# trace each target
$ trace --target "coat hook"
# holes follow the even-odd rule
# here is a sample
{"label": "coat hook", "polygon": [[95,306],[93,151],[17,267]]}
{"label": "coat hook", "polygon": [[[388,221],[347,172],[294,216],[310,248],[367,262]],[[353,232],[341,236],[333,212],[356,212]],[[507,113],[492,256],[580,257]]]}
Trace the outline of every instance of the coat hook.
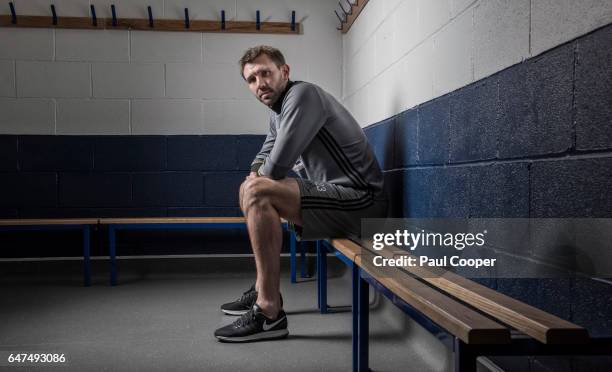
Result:
{"label": "coat hook", "polygon": [[256,30],[260,30],[261,26],[260,17],[260,12],[258,9],[256,12]]}
{"label": "coat hook", "polygon": [[50,6],[51,8],[53,20],[52,23],[53,25],[57,25],[58,20],[55,7],[52,3]]}
{"label": "coat hook", "polygon": [[338,4],[342,10],[345,15],[350,15],[352,13],[352,9],[350,7],[349,10],[351,13],[347,12],[344,8],[344,6],[340,3],[342,2],[338,2]]}
{"label": "coat hook", "polygon": [[291,16],[291,30],[294,31],[296,30],[295,15],[296,12],[294,11],[292,11]]}
{"label": "coat hook", "polygon": [[17,23],[17,19],[15,10],[13,2],[9,2],[9,5],[11,13],[11,22],[12,24],[16,24]]}
{"label": "coat hook", "polygon": [[185,28],[189,29],[188,28],[190,27],[189,14],[188,8],[186,8],[184,9],[185,17]]}
{"label": "coat hook", "polygon": [[344,21],[339,15],[335,9],[334,12],[339,20],[340,20],[341,24],[340,28],[337,28],[337,30],[342,30],[342,25],[344,22]]}
{"label": "coat hook", "polygon": [[92,3],[90,6],[92,18],[92,25],[97,27],[97,19],[95,9],[95,7]]}
{"label": "coat hook", "polygon": [[149,27],[152,28],[154,27],[153,21],[152,10],[151,6],[148,6],[148,13],[149,23]]}
{"label": "coat hook", "polygon": [[115,6],[114,4],[111,4],[112,22],[112,26],[115,27],[117,26],[117,20]]}
{"label": "coat hook", "polygon": [[226,27],[225,12],[224,10],[221,10],[221,30],[225,30]]}

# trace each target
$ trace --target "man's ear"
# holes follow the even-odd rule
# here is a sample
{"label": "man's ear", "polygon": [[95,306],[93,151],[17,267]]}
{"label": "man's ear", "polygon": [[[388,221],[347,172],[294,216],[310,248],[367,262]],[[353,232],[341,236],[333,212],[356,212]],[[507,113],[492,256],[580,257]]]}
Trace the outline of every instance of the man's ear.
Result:
{"label": "man's ear", "polygon": [[290,70],[290,66],[288,64],[284,64],[286,65],[281,66],[281,70],[283,78],[288,79],[289,79]]}

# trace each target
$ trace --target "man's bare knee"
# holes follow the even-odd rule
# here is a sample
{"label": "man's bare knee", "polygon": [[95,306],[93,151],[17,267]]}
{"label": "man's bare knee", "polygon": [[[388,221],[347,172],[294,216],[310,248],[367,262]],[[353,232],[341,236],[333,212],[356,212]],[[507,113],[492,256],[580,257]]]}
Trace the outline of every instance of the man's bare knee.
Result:
{"label": "man's bare knee", "polygon": [[244,206],[246,210],[250,209],[254,207],[264,207],[270,205],[270,191],[273,186],[270,180],[263,178],[255,178],[247,181],[245,186],[243,195],[244,201]]}

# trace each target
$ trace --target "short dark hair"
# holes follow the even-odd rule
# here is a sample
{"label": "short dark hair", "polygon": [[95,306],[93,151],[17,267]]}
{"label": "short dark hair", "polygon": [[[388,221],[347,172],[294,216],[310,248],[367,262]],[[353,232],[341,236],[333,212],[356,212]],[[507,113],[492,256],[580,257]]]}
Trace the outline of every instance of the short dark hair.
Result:
{"label": "short dark hair", "polygon": [[251,62],[263,54],[267,55],[275,64],[279,68],[286,64],[285,59],[281,51],[271,46],[265,45],[257,45],[259,46],[252,47],[245,51],[245,52],[239,61],[240,69],[240,74],[244,79],[243,71],[246,64]]}

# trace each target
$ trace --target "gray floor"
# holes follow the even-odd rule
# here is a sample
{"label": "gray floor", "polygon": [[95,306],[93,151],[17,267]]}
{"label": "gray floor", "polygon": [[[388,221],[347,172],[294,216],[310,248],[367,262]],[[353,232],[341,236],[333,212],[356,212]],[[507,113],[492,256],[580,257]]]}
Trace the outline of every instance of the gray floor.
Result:
{"label": "gray floor", "polygon": [[[217,371],[343,371],[351,369],[351,309],[320,315],[316,308],[316,282],[309,280],[291,285],[286,271],[282,279],[282,290],[289,321],[290,336],[287,340],[240,344],[225,344],[217,342],[213,335],[214,329],[236,319],[223,315],[219,310],[220,303],[236,298],[250,285],[254,274],[248,270],[224,272],[223,265],[214,264],[214,269],[199,272],[189,269],[184,270],[176,260],[158,259],[145,270],[131,272],[128,266],[139,266],[134,259],[131,263],[122,263],[120,285],[112,288],[106,285],[105,266],[98,268],[99,274],[91,287],[80,287],[77,269],[46,272],[43,264],[37,264],[34,274],[25,269],[14,270],[10,277],[2,277],[0,283],[0,351],[65,353],[70,363],[60,369],[72,371],[164,371],[169,370],[192,371],[212,370]],[[371,368],[375,371],[452,371],[451,357],[448,350],[425,331],[411,322],[383,298],[372,296],[370,343]],[[330,259],[329,299],[332,306],[350,305],[351,283],[334,257]],[[201,258],[189,260],[192,267],[205,266]],[[0,267],[12,264],[13,270],[17,263],[3,263]],[[16,370],[9,367],[0,367],[0,370]],[[249,267],[244,264],[232,267]]]}

